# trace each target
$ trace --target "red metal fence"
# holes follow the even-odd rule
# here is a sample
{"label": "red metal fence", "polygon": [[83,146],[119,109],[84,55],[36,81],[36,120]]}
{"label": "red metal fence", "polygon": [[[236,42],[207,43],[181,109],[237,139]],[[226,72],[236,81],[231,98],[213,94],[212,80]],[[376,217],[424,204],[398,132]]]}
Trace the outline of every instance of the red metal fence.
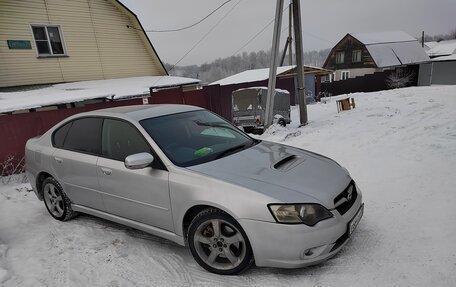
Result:
{"label": "red metal fence", "polygon": [[[82,107],[25,113],[0,116],[0,164],[13,155],[16,160],[21,160],[24,155],[24,150],[26,141],[33,137],[41,135],[54,125],[65,118],[78,113],[99,109],[112,107],[143,104],[143,100],[141,99],[122,100],[95,104],[90,104]],[[231,93],[236,89],[255,86],[267,86],[267,81],[260,81],[262,82],[247,83],[224,86],[215,85],[209,86],[205,86],[201,89],[189,91],[184,91],[180,88],[160,90],[156,92],[151,92],[150,97],[147,98],[149,104],[185,104],[199,106],[215,112],[228,120],[232,119],[232,110]],[[290,100],[294,105],[294,83],[288,79],[279,79],[276,87],[289,90],[292,95]]]}

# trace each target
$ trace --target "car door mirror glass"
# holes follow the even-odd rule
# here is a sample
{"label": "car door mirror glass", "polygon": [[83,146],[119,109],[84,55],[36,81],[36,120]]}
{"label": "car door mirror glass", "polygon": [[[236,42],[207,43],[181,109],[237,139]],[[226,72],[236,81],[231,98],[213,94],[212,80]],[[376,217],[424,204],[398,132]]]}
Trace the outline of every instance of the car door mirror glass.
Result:
{"label": "car door mirror glass", "polygon": [[150,166],[154,160],[154,157],[149,153],[148,153],[142,152],[144,153],[139,153],[127,156],[124,161],[126,168],[131,169],[141,169]]}

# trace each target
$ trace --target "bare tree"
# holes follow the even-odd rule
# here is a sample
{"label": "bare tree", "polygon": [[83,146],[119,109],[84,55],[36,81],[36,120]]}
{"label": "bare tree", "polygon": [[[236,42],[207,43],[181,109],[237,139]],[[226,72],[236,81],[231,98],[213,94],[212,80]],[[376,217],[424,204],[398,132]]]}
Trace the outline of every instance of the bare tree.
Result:
{"label": "bare tree", "polygon": [[413,79],[415,78],[415,74],[414,72],[407,69],[404,69],[398,68],[387,76],[386,80],[386,84],[388,88],[400,88],[405,87],[412,83]]}

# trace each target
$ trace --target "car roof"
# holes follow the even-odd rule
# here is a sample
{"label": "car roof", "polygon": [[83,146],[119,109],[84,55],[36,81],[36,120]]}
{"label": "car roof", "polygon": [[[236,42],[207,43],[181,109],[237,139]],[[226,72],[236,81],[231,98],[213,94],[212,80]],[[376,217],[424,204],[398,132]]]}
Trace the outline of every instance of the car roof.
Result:
{"label": "car roof", "polygon": [[79,114],[78,116],[108,116],[123,118],[127,118],[139,121],[143,119],[163,116],[167,115],[199,110],[203,110],[203,108],[188,105],[168,104],[155,104],[153,105],[137,105],[116,107],[104,109],[96,110]]}

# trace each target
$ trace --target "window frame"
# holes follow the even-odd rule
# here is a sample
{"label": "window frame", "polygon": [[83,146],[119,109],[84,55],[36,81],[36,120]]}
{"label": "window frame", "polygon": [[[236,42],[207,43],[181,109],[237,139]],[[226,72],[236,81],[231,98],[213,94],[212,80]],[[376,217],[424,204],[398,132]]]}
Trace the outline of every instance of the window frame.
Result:
{"label": "window frame", "polygon": [[[101,127],[101,132],[102,130],[104,118],[103,117],[93,116],[83,116],[85,117],[81,117],[73,119],[72,120],[61,125],[52,133],[52,141],[54,141],[55,132],[61,128],[66,124],[71,122],[71,126],[69,130],[67,132],[64,139],[62,147],[57,147],[53,145],[54,148],[57,148],[69,151],[88,155],[96,156],[98,157],[102,155],[100,154],[88,152],[86,151],[82,151],[74,149],[65,148],[65,144],[67,140],[69,132],[70,132],[73,127],[75,121],[86,119],[93,119],[93,118],[102,120]],[[99,150],[101,154],[101,135],[100,136],[100,145]]]}
{"label": "window frame", "polygon": [[[345,51],[336,51],[336,64],[344,64],[345,62]],[[338,55],[342,55],[343,56],[339,59]]]}
{"label": "window frame", "polygon": [[[37,58],[47,58],[64,57],[68,57],[67,47],[66,47],[63,30],[61,25],[57,24],[30,24],[30,29],[32,36],[34,45],[36,50],[36,54]],[[45,30],[46,35],[47,39],[46,41],[50,52],[50,54],[44,54],[39,53],[38,48],[36,44],[37,40],[35,38],[35,35],[33,29],[35,27],[43,27]],[[62,45],[63,50],[64,54],[54,54],[52,50],[52,48],[49,36],[48,27],[57,28],[58,30]],[[38,40],[39,41],[45,41],[43,40]]]}
{"label": "window frame", "polygon": [[[352,62],[354,63],[358,63],[362,62],[362,50],[358,49],[357,50],[353,50],[352,53]],[[359,60],[357,61],[356,62],[354,57],[356,53],[357,54],[358,54],[359,52]]]}
{"label": "window frame", "polygon": [[139,134],[139,135],[144,141],[148,147],[149,148],[149,152],[150,154],[154,154],[152,147],[150,145],[147,140],[144,136],[137,128],[137,127],[132,124],[128,121],[120,119],[107,117],[104,117],[103,119],[101,135],[101,157],[108,159],[117,161],[124,162],[124,161],[112,158],[108,156],[103,153],[103,137],[105,124],[105,120],[117,121],[125,123]]}
{"label": "window frame", "polygon": [[102,134],[101,134],[100,149],[100,154],[95,154],[87,152],[69,149],[63,147],[59,147],[55,146],[54,141],[54,137],[56,132],[61,128],[67,124],[71,123],[71,126],[66,135],[63,144],[64,146],[65,141],[70,129],[72,128],[74,121],[87,118],[102,118],[101,132],[103,133],[104,120],[107,119],[116,120],[124,122],[128,124],[136,130],[145,141],[149,148],[152,156],[154,157],[154,161],[152,164],[152,168],[161,170],[168,171],[168,170],[161,159],[140,130],[133,124],[130,121],[120,118],[104,116],[91,116],[87,115],[89,116],[78,117],[62,123],[52,132],[51,137],[51,144],[53,148],[74,152],[88,155],[95,156],[119,162],[124,162],[104,156],[102,149]]}
{"label": "window frame", "polygon": [[[341,80],[346,80],[350,78],[350,71],[346,70],[342,70],[341,73]],[[347,76],[345,79],[344,75],[348,75]]]}

